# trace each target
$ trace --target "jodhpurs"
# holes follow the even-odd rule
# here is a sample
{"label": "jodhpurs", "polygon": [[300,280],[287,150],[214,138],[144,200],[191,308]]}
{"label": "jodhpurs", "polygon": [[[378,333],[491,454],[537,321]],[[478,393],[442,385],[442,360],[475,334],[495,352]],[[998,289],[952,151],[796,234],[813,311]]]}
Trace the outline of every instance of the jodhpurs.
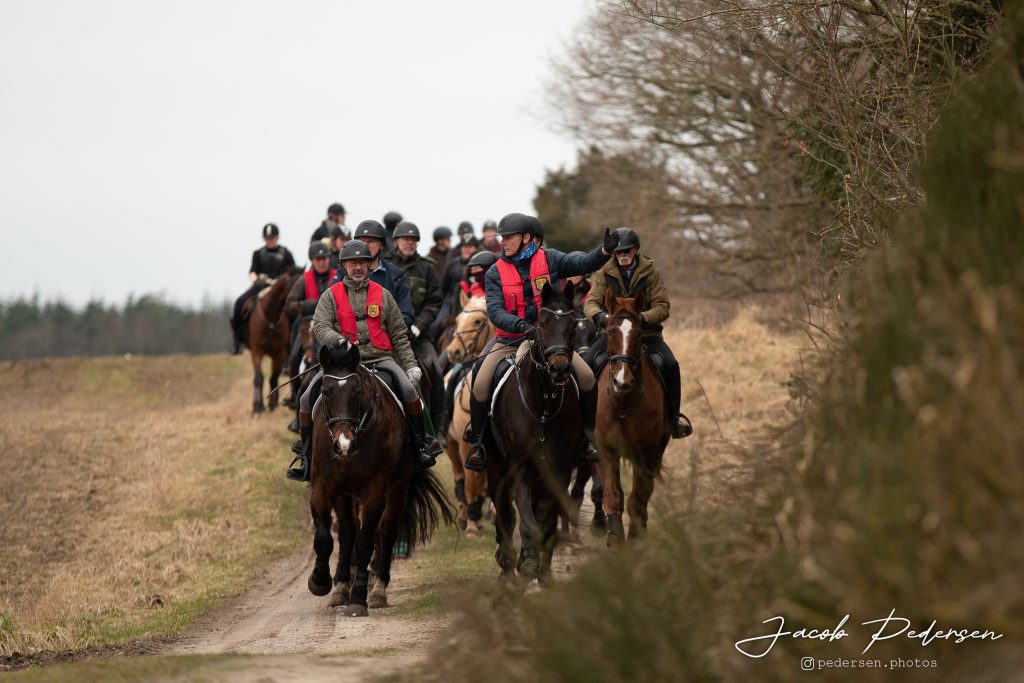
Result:
{"label": "jodhpurs", "polygon": [[[485,402],[490,397],[494,373],[499,361],[515,353],[520,345],[516,343],[508,344],[499,342],[495,339],[488,343],[482,352],[482,360],[476,367],[476,374],[473,387],[473,397],[480,402]],[[573,351],[572,364],[580,392],[589,392],[594,388],[595,380],[592,370],[577,353]]]}

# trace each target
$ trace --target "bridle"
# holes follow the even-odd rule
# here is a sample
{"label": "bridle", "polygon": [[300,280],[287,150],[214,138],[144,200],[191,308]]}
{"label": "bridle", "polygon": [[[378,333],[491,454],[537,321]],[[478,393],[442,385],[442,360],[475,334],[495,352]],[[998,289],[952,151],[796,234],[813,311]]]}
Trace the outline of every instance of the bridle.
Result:
{"label": "bridle", "polygon": [[[539,415],[527,399],[524,389],[524,382],[518,377],[519,365],[515,366],[519,396],[524,407],[531,416],[541,424],[540,442],[544,442],[546,439],[545,426],[561,413],[564,402],[566,385],[572,374],[567,372],[564,380],[557,382],[551,377],[551,368],[549,360],[553,355],[564,354],[569,358],[570,366],[572,361],[572,349],[565,345],[555,345],[544,348],[542,352],[538,351],[540,339],[538,334],[527,357],[538,371],[551,383],[551,390],[542,389],[543,407]],[[576,316],[575,308],[565,311],[557,311],[543,306],[540,311],[556,317]],[[534,327],[540,329],[544,326],[538,320]],[[535,357],[539,352],[540,358]],[[542,452],[541,457],[546,457]]]}
{"label": "bridle", "polygon": [[[531,360],[537,369],[547,371],[550,375],[550,365],[549,360],[552,356],[563,354],[567,356],[571,365],[573,352],[567,345],[562,344],[545,347],[540,354],[540,359],[534,358],[534,353],[531,353]],[[543,306],[540,311],[548,314],[557,318],[576,315],[575,309],[571,308],[566,311],[557,311]],[[557,388],[563,387],[568,380],[568,375],[566,379],[559,382],[552,380],[552,384]],[[541,329],[545,326],[540,323],[538,314],[538,321],[534,326]],[[530,348],[533,350],[539,349],[539,343],[534,345]],[[538,334],[537,342],[541,342]]]}
{"label": "bridle", "polygon": [[[607,382],[606,387],[606,392],[615,394],[619,396],[619,409],[617,413],[620,419],[625,418],[632,408],[637,404],[644,393],[645,387],[640,378],[639,368],[643,353],[643,344],[639,342],[640,351],[638,355],[624,353],[609,355],[607,359],[609,375],[612,373],[612,363],[627,363],[636,378],[640,388],[639,394],[631,401],[627,401],[627,395],[612,391],[612,382]],[[615,315],[610,319],[621,320],[629,319],[623,315]]]}
{"label": "bridle", "polygon": [[[331,440],[333,450],[337,452],[339,448],[336,434],[332,428],[335,425],[349,426],[353,434],[352,441],[357,438],[361,430],[365,427],[376,401],[377,394],[371,391],[371,397],[358,418],[347,416],[331,417],[325,400],[323,404],[323,410],[325,426]],[[340,382],[352,377],[359,377],[356,371],[343,376],[339,376],[324,374],[322,379],[333,379]]]}
{"label": "bridle", "polygon": [[[472,311],[465,311],[459,315],[466,313],[478,313],[483,314],[482,324],[475,328],[472,332],[472,337],[471,341],[474,352],[476,350],[476,345],[481,334],[487,329],[488,323],[486,312],[477,310]],[[453,340],[457,340],[462,347],[463,352],[468,360],[472,356],[469,345],[463,337],[468,335],[456,330],[453,334]]]}

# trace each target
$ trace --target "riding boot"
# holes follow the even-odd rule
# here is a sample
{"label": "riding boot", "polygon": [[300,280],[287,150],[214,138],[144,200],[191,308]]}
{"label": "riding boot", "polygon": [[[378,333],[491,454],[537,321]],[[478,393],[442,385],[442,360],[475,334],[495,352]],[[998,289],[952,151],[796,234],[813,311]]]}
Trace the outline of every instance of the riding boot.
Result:
{"label": "riding boot", "polygon": [[443,435],[446,439],[454,411],[454,395],[459,381],[462,368],[462,364],[456,364],[451,370],[449,377],[449,381],[445,388],[442,412],[439,418],[436,428],[436,432],[439,437]]}
{"label": "riding boot", "polygon": [[286,472],[286,477],[291,480],[303,482],[309,480],[309,467],[312,451],[312,413],[299,413],[299,429],[300,439],[292,445],[292,451],[295,455]]}
{"label": "riding boot", "polygon": [[489,407],[487,402],[478,401],[471,392],[470,397],[470,424],[463,438],[472,445],[464,464],[465,468],[474,471],[481,472],[486,469],[486,452],[482,442],[486,423],[488,418]]}
{"label": "riding boot", "polygon": [[666,385],[670,426],[672,439],[679,439],[692,435],[693,429],[691,423],[680,411],[681,395],[681,383],[678,366],[673,367],[666,367],[663,375]]}
{"label": "riding boot", "polygon": [[443,450],[438,442],[432,437],[426,434],[425,422],[422,402],[418,400],[405,404],[409,424],[412,429],[417,450],[416,457],[416,467],[423,469],[433,467],[436,463],[436,458]]}
{"label": "riding boot", "polygon": [[580,461],[587,464],[596,464],[600,462],[599,453],[590,441],[589,434],[593,433],[596,423],[597,391],[596,386],[589,391],[580,391],[580,403],[582,415],[583,428]]}

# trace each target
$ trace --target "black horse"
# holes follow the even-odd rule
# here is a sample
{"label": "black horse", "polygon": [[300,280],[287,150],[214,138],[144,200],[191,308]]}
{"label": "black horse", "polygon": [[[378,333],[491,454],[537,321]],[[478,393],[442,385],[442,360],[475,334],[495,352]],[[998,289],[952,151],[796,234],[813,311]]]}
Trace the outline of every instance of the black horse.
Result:
{"label": "black horse", "polygon": [[[386,607],[393,549],[400,540],[412,547],[416,542],[426,542],[439,522],[454,523],[454,513],[437,474],[415,466],[402,409],[386,387],[359,362],[359,346],[345,344],[339,348],[321,347],[319,359],[323,372],[322,394],[313,411],[314,424],[310,506],[315,528],[314,546],[316,561],[307,586],[314,595],[326,595],[333,587],[328,563],[334,546],[331,532],[332,510],[338,519],[339,556],[330,605],[343,607],[345,616],[366,616],[368,607]],[[369,563],[373,552],[376,579],[372,592],[368,595]],[[355,577],[351,578],[353,548],[355,552]]]}
{"label": "black horse", "polygon": [[[547,284],[543,287],[535,337],[501,383],[493,403],[493,418],[485,434],[488,463],[488,491],[495,506],[498,549],[495,555],[503,576],[511,576],[517,571],[522,577],[544,581],[549,576],[559,514],[569,508],[567,490],[571,473],[581,449],[582,420],[578,388],[571,372],[571,361],[575,339],[576,315],[572,304],[573,288],[571,282],[562,293]],[[517,508],[520,516],[521,551],[517,562],[513,537]]]}

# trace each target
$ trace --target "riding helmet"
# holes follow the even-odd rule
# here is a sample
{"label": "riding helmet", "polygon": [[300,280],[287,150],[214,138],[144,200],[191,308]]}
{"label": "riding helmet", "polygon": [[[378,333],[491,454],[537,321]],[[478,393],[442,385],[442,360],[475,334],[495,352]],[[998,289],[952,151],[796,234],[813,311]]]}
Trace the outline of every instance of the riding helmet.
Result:
{"label": "riding helmet", "polygon": [[487,219],[483,224],[482,229],[483,231],[492,230],[497,230],[497,223],[493,220]]}
{"label": "riding helmet", "polygon": [[498,225],[498,235],[502,236],[525,233],[538,234],[544,234],[539,220],[534,217],[518,213],[510,213],[503,217]]}
{"label": "riding helmet", "polygon": [[403,219],[402,215],[399,213],[394,211],[390,211],[384,215],[382,221],[386,228],[391,229],[395,228]]}
{"label": "riding helmet", "polygon": [[275,237],[277,237],[281,234],[277,225],[273,223],[268,223],[263,226],[262,231],[262,235],[264,239]]}
{"label": "riding helmet", "polygon": [[329,237],[333,240],[337,238],[349,238],[349,233],[347,229],[339,225],[335,225],[330,229],[329,233]]}
{"label": "riding helmet", "polygon": [[365,237],[377,238],[383,242],[385,241],[385,229],[379,222],[370,219],[360,222],[356,228],[354,235],[355,239],[361,239]]}
{"label": "riding helmet", "polygon": [[474,236],[469,236],[462,240],[458,245],[460,248],[464,246],[471,246],[475,248],[479,248],[480,244],[478,240]]}
{"label": "riding helmet", "polygon": [[458,227],[457,232],[460,237],[466,235],[473,235],[474,231],[473,227],[471,223],[467,221],[462,221]]}
{"label": "riding helmet", "polygon": [[448,239],[452,237],[452,232],[449,227],[444,226],[440,226],[433,231],[432,236],[434,242],[438,242],[443,239]]}
{"label": "riding helmet", "polygon": [[476,253],[470,258],[467,264],[470,267],[480,266],[486,269],[498,261],[498,256],[489,250],[484,250]]}
{"label": "riding helmet", "polygon": [[323,241],[318,240],[310,244],[308,255],[310,260],[317,258],[328,258],[331,254],[331,250]]}
{"label": "riding helmet", "polygon": [[616,252],[626,251],[632,248],[640,249],[640,241],[636,232],[627,227],[622,227],[613,231],[619,235],[619,245],[613,250]]}
{"label": "riding helmet", "polygon": [[342,204],[338,203],[333,203],[328,207],[327,212],[328,215],[345,215],[345,210]]}
{"label": "riding helmet", "polygon": [[339,261],[362,259],[371,260],[372,258],[367,244],[361,240],[354,239],[347,242],[342,248],[339,255]]}
{"label": "riding helmet", "polygon": [[409,221],[402,221],[397,224],[393,233],[393,238],[406,237],[411,237],[419,241],[420,239],[420,234],[417,226],[413,223]]}

